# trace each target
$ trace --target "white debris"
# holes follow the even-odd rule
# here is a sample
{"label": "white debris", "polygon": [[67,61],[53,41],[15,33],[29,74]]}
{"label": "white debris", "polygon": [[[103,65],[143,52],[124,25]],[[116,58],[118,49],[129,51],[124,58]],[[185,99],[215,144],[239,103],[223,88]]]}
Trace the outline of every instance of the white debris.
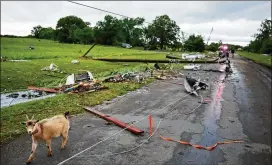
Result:
{"label": "white debris", "polygon": [[192,89],[186,79],[184,79],[184,86],[186,90],[188,93],[192,93],[196,95],[197,96],[198,96],[197,92]]}
{"label": "white debris", "polygon": [[191,60],[200,59],[201,58],[205,58],[206,55],[197,53],[198,54],[182,54],[182,59]]}
{"label": "white debris", "polygon": [[71,63],[76,64],[80,63],[79,62],[78,60],[72,60]]}
{"label": "white debris", "polygon": [[10,60],[8,61],[15,62],[26,62],[31,60]]}
{"label": "white debris", "polygon": [[[67,77],[65,85],[70,85],[75,84],[75,82],[80,80],[77,79],[76,81],[76,76],[74,75],[76,74],[72,74]],[[94,79],[94,78],[91,72],[87,71],[88,75],[88,79],[84,78],[83,77],[84,80],[93,81]]]}
{"label": "white debris", "polygon": [[74,74],[72,74],[67,77],[65,85],[70,85],[75,84],[75,78]]}
{"label": "white debris", "polygon": [[200,64],[196,65],[198,64],[187,64],[189,65],[184,65],[184,69],[187,70],[199,70],[201,65]]}
{"label": "white debris", "polygon": [[54,71],[59,70],[57,65],[56,65],[53,63],[50,64],[50,65],[43,68],[40,70],[49,70]]}

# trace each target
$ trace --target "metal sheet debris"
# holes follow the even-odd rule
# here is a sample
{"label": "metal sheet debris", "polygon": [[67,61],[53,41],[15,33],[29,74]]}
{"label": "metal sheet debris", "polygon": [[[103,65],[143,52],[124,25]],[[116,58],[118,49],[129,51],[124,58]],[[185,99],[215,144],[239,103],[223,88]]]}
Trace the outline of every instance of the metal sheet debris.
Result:
{"label": "metal sheet debris", "polygon": [[187,70],[199,70],[201,66],[200,64],[187,64],[189,65],[184,65],[184,69]]}

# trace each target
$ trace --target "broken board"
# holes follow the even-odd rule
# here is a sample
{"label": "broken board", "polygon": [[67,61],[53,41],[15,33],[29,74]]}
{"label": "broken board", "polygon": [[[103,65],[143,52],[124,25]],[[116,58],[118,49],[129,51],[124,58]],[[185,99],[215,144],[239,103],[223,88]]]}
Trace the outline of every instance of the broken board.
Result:
{"label": "broken board", "polygon": [[114,118],[102,113],[98,111],[93,109],[93,108],[86,106],[85,105],[84,109],[87,110],[87,111],[99,116],[100,117],[104,119],[117,125],[122,128],[127,128],[125,129],[133,133],[134,134],[139,135],[143,133],[144,133],[144,131],[137,128],[133,126],[127,124]]}

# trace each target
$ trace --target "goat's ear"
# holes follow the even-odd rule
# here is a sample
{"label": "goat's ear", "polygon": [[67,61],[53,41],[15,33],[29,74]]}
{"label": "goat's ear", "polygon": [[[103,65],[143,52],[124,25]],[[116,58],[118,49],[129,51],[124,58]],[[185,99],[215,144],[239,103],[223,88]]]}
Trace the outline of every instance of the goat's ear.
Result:
{"label": "goat's ear", "polygon": [[27,123],[25,122],[21,122],[21,124],[25,125]]}

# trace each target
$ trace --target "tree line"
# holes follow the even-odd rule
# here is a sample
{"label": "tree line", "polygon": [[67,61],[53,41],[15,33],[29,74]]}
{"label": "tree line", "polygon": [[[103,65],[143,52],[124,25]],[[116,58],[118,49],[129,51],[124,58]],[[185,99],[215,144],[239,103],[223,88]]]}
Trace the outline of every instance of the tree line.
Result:
{"label": "tree line", "polygon": [[[41,39],[49,39],[61,42],[62,43],[70,43],[91,44],[93,43],[105,45],[119,45],[122,43],[127,43],[133,46],[141,47],[145,47],[145,49],[154,50],[163,50],[170,49],[174,51],[194,51],[203,52],[204,50],[211,51],[217,51],[220,44],[219,42],[213,42],[209,44],[205,44],[202,36],[194,34],[187,36],[181,30],[174,20],[173,20],[167,15],[157,16],[148,26],[144,26],[145,19],[141,17],[133,18],[123,18],[119,19],[110,15],[106,15],[103,20],[97,22],[95,26],[91,26],[91,22],[85,22],[79,17],[71,15],[59,19],[54,30],[52,27],[43,27],[39,25],[34,27],[31,31],[31,36]],[[229,48],[237,50],[237,49],[242,48],[251,52],[260,53],[271,53],[272,42],[271,37],[272,32],[271,27],[271,20],[266,20],[261,23],[261,28],[258,29],[258,33],[254,35],[255,39],[251,41],[249,45],[245,47],[238,45],[229,44]]]}
{"label": "tree line", "polygon": [[267,19],[265,19],[261,24],[259,29],[258,29],[256,34],[253,35],[254,39],[251,41],[250,41],[249,45],[244,48],[244,50],[246,50],[250,52],[259,53],[268,54],[272,54],[272,21]]}
{"label": "tree line", "polygon": [[174,50],[200,51],[201,52],[205,50],[205,46],[203,37],[199,35],[190,35],[189,37],[185,38],[184,34],[174,20],[173,20],[167,15],[157,16],[148,26],[144,26],[145,19],[141,17],[133,18],[125,18],[119,19],[110,15],[106,15],[103,20],[97,22],[95,26],[91,26],[90,22],[84,22],[81,18],[72,15],[61,18],[57,21],[55,29],[51,27],[43,27],[39,25],[34,27],[31,31],[32,36],[39,39],[49,39],[61,42],[62,43],[70,43],[91,44],[93,43],[105,45],[119,45],[122,43],[127,43],[133,46],[145,47],[145,49],[154,50],[158,49],[163,50],[169,49]]}

